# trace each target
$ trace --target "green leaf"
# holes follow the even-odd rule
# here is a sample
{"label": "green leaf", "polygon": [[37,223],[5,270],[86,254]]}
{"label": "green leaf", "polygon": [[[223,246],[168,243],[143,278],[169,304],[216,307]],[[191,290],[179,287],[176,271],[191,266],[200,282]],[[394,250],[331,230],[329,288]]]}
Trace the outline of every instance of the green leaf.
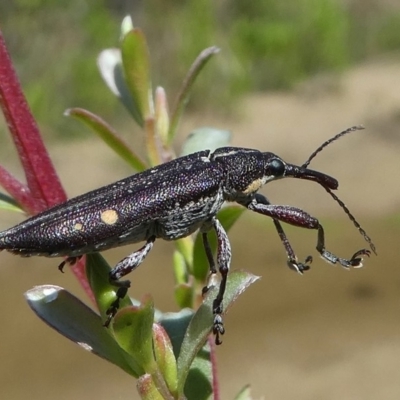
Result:
{"label": "green leaf", "polygon": [[253,399],[251,395],[251,389],[249,385],[246,385],[237,395],[235,398],[235,400],[251,400]]}
{"label": "green leaf", "polygon": [[116,315],[112,323],[112,327],[114,336],[120,347],[126,351],[142,368],[144,372],[150,373],[154,373],[157,367],[153,351],[153,334],[152,329],[154,321],[154,308],[152,299],[149,296],[143,299],[142,303],[139,307],[135,306],[126,307],[120,310]]}
{"label": "green leaf", "polygon": [[33,288],[25,293],[25,297],[30,307],[44,322],[67,338],[79,345],[84,349],[118,366],[129,374],[137,377],[140,369],[128,355],[119,347],[110,333],[110,331],[103,326],[100,316],[83,303],[77,298],[67,291],[60,287],[52,285],[42,285]]}
{"label": "green leaf", "polygon": [[188,283],[181,283],[176,286],[175,291],[175,299],[177,303],[180,308],[188,308],[193,307],[194,294],[194,290],[193,285],[192,285]]}
{"label": "green leaf", "polygon": [[168,105],[166,94],[164,88],[160,87],[157,87],[155,95],[155,115],[156,131],[157,135],[162,141],[165,146],[168,141],[169,122]]}
{"label": "green leaf", "polygon": [[[190,368],[195,357],[204,345],[213,326],[214,317],[212,307],[219,288],[215,287],[209,290],[203,303],[199,308],[191,320],[184,337],[178,359],[178,393],[182,394]],[[234,271],[229,274],[223,304],[224,314],[241,293],[259,278],[249,273],[242,271]]]}
{"label": "green leaf", "polygon": [[111,148],[125,161],[134,169],[139,172],[144,171],[148,166],[141,159],[117,134],[115,130],[100,117],[86,110],[79,108],[72,108],[65,111],[65,115],[74,117],[87,125]]}
{"label": "green leaf", "polygon": [[18,203],[11,197],[5,194],[0,192],[0,209],[17,212],[24,213],[25,211],[19,207]]}
{"label": "green leaf", "polygon": [[160,324],[155,323],[153,326],[153,333],[154,353],[158,368],[163,377],[166,384],[170,393],[176,394],[177,390],[177,367],[172,345],[166,331]]}
{"label": "green leaf", "polygon": [[141,376],[137,383],[137,388],[141,399],[146,400],[165,400],[165,397],[161,395],[161,394],[157,389],[155,382],[153,380],[152,376],[148,374]]}
{"label": "green leaf", "polygon": [[[110,284],[109,279],[109,271],[112,269],[101,255],[97,253],[93,253],[86,256],[86,271],[87,279],[95,297],[98,308],[104,321],[107,319],[107,311],[111,305],[117,298],[116,293],[118,288],[114,285]],[[133,304],[128,296],[126,296],[120,300],[120,308]]]}
{"label": "green leaf", "polygon": [[192,238],[188,236],[177,240],[175,241],[175,245],[177,249],[182,255],[188,267],[192,267],[191,266],[193,262],[192,256],[193,258],[193,240]]}
{"label": "green leaf", "polygon": [[102,51],[98,56],[97,63],[99,70],[104,81],[113,94],[119,98],[122,103],[130,113],[139,126],[143,127],[144,122],[138,107],[133,98],[126,82],[123,70],[120,49],[111,48]]}
{"label": "green leaf", "polygon": [[193,63],[188,72],[184,80],[176,101],[172,114],[169,132],[168,137],[168,142],[170,145],[176,133],[179,123],[179,122],[187,103],[188,103],[191,90],[196,79],[201,70],[202,70],[212,56],[219,52],[219,48],[214,46],[206,49],[202,51]]}
{"label": "green leaf", "polygon": [[121,25],[121,38],[123,38],[128,32],[134,28],[132,19],[130,15],[126,15],[123,19]]}
{"label": "green leaf", "polygon": [[194,314],[193,310],[185,308],[177,312],[171,312],[162,314],[158,321],[164,328],[167,332],[172,344],[175,357],[178,357],[184,336],[188,326]]}
{"label": "green leaf", "polygon": [[[198,281],[203,282],[205,281],[209,270],[209,264],[204,249],[202,235],[198,234],[196,238],[193,253],[193,274]],[[233,225],[246,209],[241,206],[230,205],[221,209],[217,216],[218,220],[220,221],[227,233]],[[210,231],[208,237],[211,249],[214,255],[217,247],[217,239],[214,231]]]}
{"label": "green leaf", "polygon": [[194,359],[189,371],[186,381],[184,391],[186,398],[192,400],[208,400],[212,393],[212,365],[210,359],[210,350],[208,345],[205,345],[199,352]]}
{"label": "green leaf", "polygon": [[151,85],[150,68],[149,52],[144,35],[140,29],[133,29],[124,36],[121,42],[121,52],[124,75],[132,97],[138,108],[142,122],[141,126],[143,126],[143,121],[153,116],[152,89]]}
{"label": "green leaf", "polygon": [[177,284],[186,283],[187,283],[188,276],[186,266],[186,262],[184,257],[181,252],[175,250],[173,254],[173,261],[174,273],[175,279]]}
{"label": "green leaf", "polygon": [[181,156],[197,152],[203,150],[209,150],[213,151],[220,147],[229,146],[231,139],[231,132],[227,130],[223,130],[210,127],[202,127],[194,130],[190,133],[183,144],[182,149]]}

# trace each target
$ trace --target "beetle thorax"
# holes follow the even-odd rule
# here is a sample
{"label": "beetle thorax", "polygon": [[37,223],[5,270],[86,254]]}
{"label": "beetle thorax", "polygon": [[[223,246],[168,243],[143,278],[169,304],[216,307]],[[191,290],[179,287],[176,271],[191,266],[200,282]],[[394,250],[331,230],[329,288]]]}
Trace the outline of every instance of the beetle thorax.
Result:
{"label": "beetle thorax", "polygon": [[224,185],[224,192],[227,200],[232,201],[236,201],[250,196],[259,190],[266,182],[264,163],[264,158],[262,153],[256,150],[232,148],[228,147],[219,149],[212,154],[212,159],[220,164],[223,168],[225,172],[226,178]]}

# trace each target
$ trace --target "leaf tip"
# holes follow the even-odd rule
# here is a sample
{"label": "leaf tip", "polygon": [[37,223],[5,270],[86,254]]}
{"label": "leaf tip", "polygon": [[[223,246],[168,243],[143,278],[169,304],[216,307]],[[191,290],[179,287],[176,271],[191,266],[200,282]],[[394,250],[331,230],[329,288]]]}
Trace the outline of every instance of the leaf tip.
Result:
{"label": "leaf tip", "polygon": [[133,29],[134,29],[134,27],[132,19],[130,15],[126,15],[123,19],[121,25],[121,39],[130,31]]}
{"label": "leaf tip", "polygon": [[40,286],[36,286],[29,290],[24,293],[25,299],[30,303],[40,301],[45,301],[46,303],[50,303],[54,301],[58,298],[58,294],[60,290],[64,290],[61,287],[53,285],[42,285]]}

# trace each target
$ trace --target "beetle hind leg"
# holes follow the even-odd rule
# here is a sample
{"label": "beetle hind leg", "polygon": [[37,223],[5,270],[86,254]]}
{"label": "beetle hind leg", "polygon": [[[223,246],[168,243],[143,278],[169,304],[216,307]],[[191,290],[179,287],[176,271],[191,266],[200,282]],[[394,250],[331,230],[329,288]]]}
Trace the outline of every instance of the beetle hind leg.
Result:
{"label": "beetle hind leg", "polygon": [[60,263],[58,267],[59,271],[63,273],[64,272],[63,270],[66,264],[68,264],[71,266],[75,265],[81,258],[83,256],[70,256],[72,257],[67,257],[65,260]]}

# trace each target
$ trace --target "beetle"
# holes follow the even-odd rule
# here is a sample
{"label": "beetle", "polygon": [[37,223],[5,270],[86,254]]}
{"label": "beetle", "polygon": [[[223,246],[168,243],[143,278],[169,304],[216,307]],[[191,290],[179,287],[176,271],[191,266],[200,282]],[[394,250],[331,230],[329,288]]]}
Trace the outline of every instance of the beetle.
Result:
{"label": "beetle", "polygon": [[[151,250],[156,239],[175,240],[190,235],[199,230],[202,238],[210,269],[210,277],[215,276],[217,269],[208,240],[208,234],[213,228],[218,242],[216,260],[221,279],[217,295],[213,302],[214,323],[213,328],[216,343],[220,345],[224,327],[222,319],[224,294],[231,261],[231,246],[227,235],[216,215],[225,202],[235,202],[250,210],[272,218],[287,253],[289,267],[300,273],[308,270],[313,257],[309,256],[303,262],[299,262],[281,226],[281,222],[303,228],[318,230],[318,237],[316,249],[323,259],[332,264],[338,264],[346,268],[362,266],[362,257],[371,255],[369,250],[361,249],[348,259],[336,256],[325,248],[324,229],[317,219],[297,207],[271,204],[267,198],[257,192],[261,187],[271,181],[288,177],[313,181],[319,184],[339,203],[370,245],[375,254],[375,246],[344,204],[331,191],[338,189],[338,181],[329,175],[307,168],[312,158],[328,144],[340,136],[357,128],[353,127],[328,140],[314,152],[306,163],[301,166],[287,163],[275,154],[247,148],[223,147],[213,151],[205,150],[181,157],[64,202],[36,215],[13,227],[0,233],[0,248],[22,256],[67,257],[59,266],[61,270],[66,263],[73,264],[83,255],[125,245],[144,241],[145,245],[123,259],[110,271],[109,280],[118,288],[116,298],[107,312],[106,326],[118,310],[120,299],[126,295],[131,282],[119,280],[139,266]],[[205,287],[203,293],[210,288]]]}

